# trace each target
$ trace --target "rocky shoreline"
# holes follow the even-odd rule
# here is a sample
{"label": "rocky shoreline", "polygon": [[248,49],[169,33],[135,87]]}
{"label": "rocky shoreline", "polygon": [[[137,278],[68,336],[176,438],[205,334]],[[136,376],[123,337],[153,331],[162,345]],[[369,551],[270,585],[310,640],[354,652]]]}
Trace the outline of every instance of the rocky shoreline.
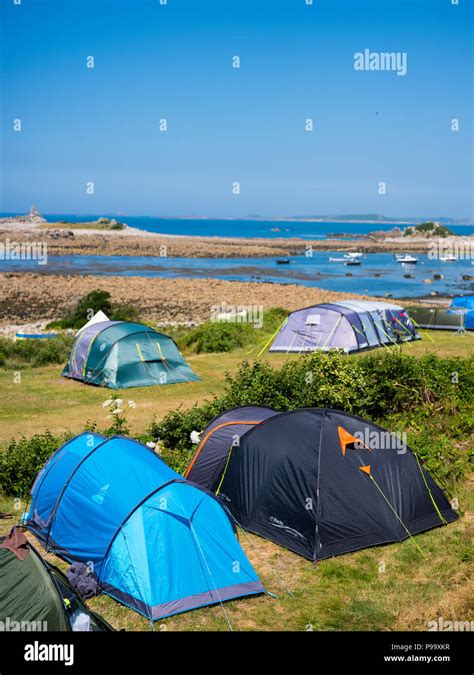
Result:
{"label": "rocky shoreline", "polygon": [[25,328],[25,324],[35,325],[60,318],[77,304],[78,300],[90,292],[97,289],[110,291],[113,302],[132,305],[138,309],[141,320],[165,324],[180,324],[199,323],[211,319],[212,307],[224,303],[235,306],[261,305],[266,309],[273,307],[281,307],[291,310],[312,304],[355,298],[376,299],[349,293],[335,292],[292,284],[281,284],[228,281],[213,279],[173,279],[134,277],[99,277],[95,276],[24,274],[0,274],[0,325],[5,329],[9,326]]}
{"label": "rocky shoreline", "polygon": [[308,249],[339,252],[359,250],[364,253],[384,252],[403,253],[427,253],[436,241],[442,242],[444,246],[465,241],[474,249],[474,236],[444,238],[439,240],[416,236],[405,237],[393,231],[386,233],[377,232],[354,239],[335,237],[322,240],[309,240],[297,238],[262,238],[178,236],[151,233],[126,226],[121,230],[81,229],[80,224],[75,224],[72,229],[61,223],[47,223],[41,219],[0,219],[0,241],[25,242],[47,244],[48,254],[66,256],[81,255],[208,258],[281,257],[304,254]]}

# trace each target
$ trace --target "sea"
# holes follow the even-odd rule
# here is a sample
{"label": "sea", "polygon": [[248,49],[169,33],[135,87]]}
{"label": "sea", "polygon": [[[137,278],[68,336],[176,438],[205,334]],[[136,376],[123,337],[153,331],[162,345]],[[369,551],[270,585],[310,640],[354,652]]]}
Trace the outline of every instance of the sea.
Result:
{"label": "sea", "polygon": [[[424,254],[416,254],[417,264],[399,264],[394,255],[387,252],[367,254],[361,258],[361,266],[344,265],[342,252],[314,251],[311,256],[301,255],[287,257],[288,263],[281,264],[277,258],[199,258],[120,256],[49,256],[46,265],[38,265],[37,261],[0,260],[0,272],[30,272],[54,274],[89,274],[103,276],[134,276],[176,278],[217,278],[227,280],[292,284],[390,298],[412,298],[426,296],[468,294],[474,291],[474,267],[470,259],[461,259],[454,262],[442,262]],[[328,222],[297,222],[293,221],[174,219],[113,216],[134,227],[152,232],[174,235],[193,236],[245,237],[254,238],[296,237],[304,239],[324,239],[332,234],[343,234],[355,237],[376,230],[390,230],[397,223]],[[96,220],[98,215],[53,214],[45,217],[52,222],[59,220],[81,222]],[[448,225],[453,232],[460,235],[474,234],[474,225]],[[329,258],[336,258],[341,262],[331,262]]]}

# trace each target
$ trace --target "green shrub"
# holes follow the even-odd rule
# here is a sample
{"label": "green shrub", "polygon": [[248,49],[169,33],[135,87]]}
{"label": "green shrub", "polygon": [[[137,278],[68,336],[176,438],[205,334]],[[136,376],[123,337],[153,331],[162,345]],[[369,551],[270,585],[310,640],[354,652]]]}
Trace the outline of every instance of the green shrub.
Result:
{"label": "green shrub", "polygon": [[26,366],[36,367],[51,364],[60,364],[64,363],[68,360],[70,351],[74,340],[73,336],[61,335],[57,337],[49,339],[28,339],[15,342],[9,338],[0,337],[0,367],[16,370]]}
{"label": "green shrub", "polygon": [[82,298],[77,304],[75,308],[60,320],[49,324],[49,327],[55,328],[72,329],[79,329],[97,312],[101,310],[108,316],[110,320],[123,321],[137,321],[138,313],[134,307],[127,305],[113,303],[109,291],[94,290]]}
{"label": "green shrub", "polygon": [[441,486],[448,484],[451,489],[461,478],[467,474],[474,459],[474,453],[471,439],[474,429],[472,408],[464,411],[459,411],[455,416],[447,414],[437,414],[436,406],[428,405],[422,409],[407,416],[403,414],[398,414],[386,419],[385,425],[393,431],[406,431],[408,436],[408,444],[417,454],[426,467],[438,481]]}
{"label": "green shrub", "polygon": [[[167,414],[161,422],[155,422],[147,431],[166,448],[182,453],[184,465],[193,450],[189,437],[192,430],[201,431],[216,414],[235,406],[252,404],[269,405],[280,411],[285,411],[300,407],[333,407],[382,423],[391,415],[401,415],[406,422],[407,416],[425,415],[426,431],[413,439],[422,446],[426,438],[426,448],[434,446],[429,430],[430,420],[441,415],[447,420],[458,419],[459,415],[472,415],[474,390],[474,377],[473,358],[442,358],[430,355],[418,358],[387,350],[362,358],[350,358],[340,353],[313,353],[285,363],[281,368],[273,368],[266,361],[243,362],[235,375],[227,374],[225,391],[222,396],[187,410],[180,409]],[[465,471],[465,461],[449,469],[454,477]],[[444,432],[447,444],[454,434],[452,429]],[[440,455],[440,461],[449,454],[445,449]]]}
{"label": "green shrub", "polygon": [[[172,450],[177,450],[185,455],[183,462],[186,462],[187,455],[193,450],[190,438],[190,434],[193,430],[200,431],[205,427],[212,418],[226,409],[225,401],[215,399],[214,401],[206,402],[200,406],[196,405],[187,410],[183,410],[181,407],[167,414],[163,420],[158,423],[154,418],[146,431],[148,439],[160,440],[165,449]],[[177,459],[173,468],[182,461]]]}
{"label": "green shrub", "polygon": [[193,329],[180,338],[179,342],[179,346],[196,353],[208,353],[229,352],[242,347],[250,343],[253,338],[254,329],[248,324],[240,324],[224,322],[207,322]]}
{"label": "green shrub", "polygon": [[27,497],[36,476],[48,459],[72,434],[67,434],[60,436],[55,436],[48,431],[27,439],[23,437],[18,440],[12,439],[5,451],[0,453],[0,484],[2,492],[17,497]]}
{"label": "green shrub", "polygon": [[288,311],[281,308],[273,308],[263,313],[263,325],[259,328],[250,323],[229,322],[225,321],[213,322],[209,321],[176,336],[177,341],[180,348],[195,353],[218,353],[229,352],[242,347],[264,345],[280,326],[288,314]]}

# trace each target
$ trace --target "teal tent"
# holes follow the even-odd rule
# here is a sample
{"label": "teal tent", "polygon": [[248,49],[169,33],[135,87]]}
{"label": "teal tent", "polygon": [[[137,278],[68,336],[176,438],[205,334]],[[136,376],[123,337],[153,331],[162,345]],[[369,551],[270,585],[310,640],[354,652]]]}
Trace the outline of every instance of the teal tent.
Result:
{"label": "teal tent", "polygon": [[180,352],[172,338],[157,332],[152,328],[142,324],[118,321],[102,321],[85,327],[77,334],[68,363],[61,375],[88,383],[115,389],[187,382],[199,379],[194,373]]}

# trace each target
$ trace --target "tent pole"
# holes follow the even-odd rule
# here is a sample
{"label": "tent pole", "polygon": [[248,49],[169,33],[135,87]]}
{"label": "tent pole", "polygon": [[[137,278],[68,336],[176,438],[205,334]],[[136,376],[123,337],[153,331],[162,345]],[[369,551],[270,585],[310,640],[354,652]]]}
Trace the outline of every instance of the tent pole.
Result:
{"label": "tent pole", "polygon": [[319,436],[318,459],[317,477],[316,494],[317,501],[316,510],[316,526],[315,524],[316,544],[315,557],[314,562],[317,563],[317,558],[318,552],[317,547],[320,543],[319,534],[319,525],[320,503],[320,472],[321,462],[322,442],[324,423],[326,418],[327,408],[324,408],[323,415],[321,423],[321,428]]}

